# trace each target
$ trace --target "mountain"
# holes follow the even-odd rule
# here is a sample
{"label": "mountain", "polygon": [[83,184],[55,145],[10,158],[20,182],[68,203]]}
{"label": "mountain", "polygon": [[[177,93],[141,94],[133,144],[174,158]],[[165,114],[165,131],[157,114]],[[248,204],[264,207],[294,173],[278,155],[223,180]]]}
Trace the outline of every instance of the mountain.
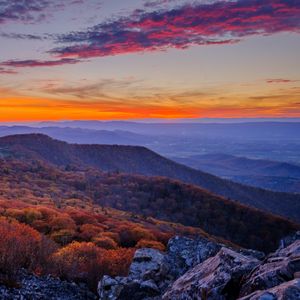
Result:
{"label": "mountain", "polygon": [[231,138],[246,139],[265,140],[274,139],[285,140],[299,138],[300,122],[246,122],[236,124],[232,123],[177,123],[173,122],[165,123],[150,123],[121,121],[65,121],[63,122],[43,122],[37,125],[40,127],[67,127],[91,129],[104,130],[123,130],[141,134],[177,136],[196,136],[220,138]]}
{"label": "mountain", "polygon": [[[215,153],[221,149],[222,153],[232,154],[231,155],[265,159],[278,161],[279,160],[300,164],[299,158],[300,142],[298,123],[276,123],[273,130],[272,124],[265,124],[257,123],[243,124],[206,124],[166,123],[162,124],[150,123],[152,124],[127,122],[108,122],[75,121],[71,122],[56,122],[32,124],[29,126],[0,126],[0,136],[20,134],[37,133],[45,134],[53,138],[65,141],[70,143],[89,144],[103,144],[136,145],[144,146],[164,156],[171,157],[185,157],[203,154],[208,154]],[[278,143],[278,138],[285,142]]]}
{"label": "mountain", "polygon": [[146,136],[126,131],[120,130],[100,130],[77,128],[65,127],[67,128],[55,127],[44,127],[40,128],[25,126],[0,126],[0,136],[14,135],[19,134],[27,134],[38,133],[47,135],[53,138],[65,141],[71,143],[85,143],[92,144],[90,143],[105,144],[116,144],[137,145],[141,145],[150,141],[151,141],[151,138]]}
{"label": "mountain", "polygon": [[0,155],[34,160],[39,159],[57,166],[71,168],[74,166],[83,168],[90,167],[96,168],[103,171],[114,172],[121,172],[131,174],[139,174],[149,176],[162,176],[180,180],[184,182],[200,186],[216,194],[221,195],[247,205],[290,218],[298,222],[300,221],[300,195],[296,195],[285,193],[277,193],[261,189],[250,187],[219,178],[204,172],[187,167],[159,155],[151,151],[144,147],[131,146],[89,145],[84,145],[70,144],[52,139],[44,135],[38,134],[30,134],[28,135],[17,135],[0,138]]}
{"label": "mountain", "polygon": [[[114,233],[113,237],[120,247],[135,247],[139,239],[145,239],[149,242],[153,241],[166,242],[166,237],[176,234],[206,235],[211,238],[217,237],[227,244],[231,243],[244,247],[267,251],[273,250],[277,245],[281,237],[290,234],[299,229],[299,225],[280,217],[228,200],[195,186],[178,181],[162,177],[153,177],[112,172],[103,172],[91,167],[85,167],[77,168],[73,166],[59,167],[37,159],[31,159],[26,155],[18,159],[9,157],[0,160],[0,222],[1,215],[15,218],[30,225],[63,245],[72,241],[83,240],[87,241],[107,231]],[[83,228],[74,225],[70,217],[81,225],[86,224]],[[85,212],[92,216],[76,216],[81,212]],[[193,228],[183,228],[173,223],[179,223]],[[117,209],[120,213],[112,213],[108,207]],[[51,210],[45,209],[41,206],[48,206]],[[74,218],[74,208],[78,211]],[[168,224],[162,221],[174,222]],[[153,218],[160,219],[160,223]]]}
{"label": "mountain", "polygon": [[252,159],[225,154],[207,154],[205,155],[194,155],[186,157],[171,157],[173,160],[191,167],[225,178],[245,184],[283,192],[300,193],[300,166],[284,162],[280,162],[268,160],[256,159]]}

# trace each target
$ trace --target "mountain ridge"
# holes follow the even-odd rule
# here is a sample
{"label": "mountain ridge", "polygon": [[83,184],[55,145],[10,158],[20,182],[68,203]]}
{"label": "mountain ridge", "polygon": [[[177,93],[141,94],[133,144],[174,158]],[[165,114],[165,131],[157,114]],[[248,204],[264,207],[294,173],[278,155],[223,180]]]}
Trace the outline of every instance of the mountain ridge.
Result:
{"label": "mountain ridge", "polygon": [[298,222],[300,221],[300,196],[283,193],[277,193],[246,186],[226,180],[221,179],[213,175],[190,168],[172,161],[144,147],[139,146],[99,145],[89,145],[71,144],[53,139],[42,134],[26,134],[24,135],[15,135],[0,138],[0,150],[10,151],[11,155],[16,156],[25,155],[29,158],[38,158],[59,166],[65,167],[71,165],[95,167],[102,171],[111,172],[115,171],[132,174],[139,174],[147,176],[162,176],[180,180],[184,182],[197,185],[214,193],[257,208],[290,218]]}

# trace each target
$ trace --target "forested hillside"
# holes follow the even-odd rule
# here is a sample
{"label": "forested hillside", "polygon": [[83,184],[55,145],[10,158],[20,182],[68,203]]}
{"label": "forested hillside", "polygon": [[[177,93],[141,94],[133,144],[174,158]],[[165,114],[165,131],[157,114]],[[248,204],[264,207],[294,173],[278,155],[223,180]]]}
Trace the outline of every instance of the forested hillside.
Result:
{"label": "forested hillside", "polygon": [[296,195],[285,193],[277,193],[232,182],[185,166],[174,162],[159,155],[143,147],[127,146],[95,145],[84,145],[70,144],[52,139],[44,135],[38,134],[31,134],[29,135],[17,135],[0,138],[0,154],[2,151],[2,156],[9,156],[19,158],[34,159],[39,159],[52,164],[66,168],[70,168],[74,167],[79,168],[93,167],[102,171],[121,172],[132,174],[138,174],[150,176],[163,176],[176,179],[202,187],[214,193],[260,209],[292,219],[298,222],[300,221],[300,195]]}
{"label": "forested hillside", "polygon": [[39,161],[24,162],[24,161],[6,159],[1,161],[0,178],[0,197],[14,201],[19,200],[31,204],[40,204],[51,205],[59,208],[71,205],[84,208],[89,205],[99,204],[108,207],[112,207],[147,217],[155,217],[163,220],[170,221],[200,228],[211,235],[217,236],[243,247],[252,248],[268,251],[275,248],[280,238],[298,229],[298,225],[286,220],[214,195],[198,187],[161,177],[148,177],[115,173],[104,173],[92,168],[84,170],[73,170],[58,168]]}

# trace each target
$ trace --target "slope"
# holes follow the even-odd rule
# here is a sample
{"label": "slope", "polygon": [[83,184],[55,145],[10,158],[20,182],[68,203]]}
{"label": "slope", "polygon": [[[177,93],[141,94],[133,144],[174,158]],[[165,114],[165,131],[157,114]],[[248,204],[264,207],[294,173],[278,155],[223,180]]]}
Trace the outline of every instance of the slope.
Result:
{"label": "slope", "polygon": [[131,146],[89,145],[84,145],[70,144],[52,139],[44,135],[38,134],[31,134],[29,135],[17,135],[0,138],[0,155],[8,155],[19,158],[21,157],[35,159],[40,159],[58,166],[65,167],[93,167],[103,171],[107,171],[111,172],[115,171],[133,174],[138,174],[150,176],[164,176],[200,186],[212,192],[254,207],[293,219],[298,222],[300,221],[300,196],[286,193],[277,193],[243,185],[219,178],[215,176],[182,165],[165,158],[151,151],[144,147]]}

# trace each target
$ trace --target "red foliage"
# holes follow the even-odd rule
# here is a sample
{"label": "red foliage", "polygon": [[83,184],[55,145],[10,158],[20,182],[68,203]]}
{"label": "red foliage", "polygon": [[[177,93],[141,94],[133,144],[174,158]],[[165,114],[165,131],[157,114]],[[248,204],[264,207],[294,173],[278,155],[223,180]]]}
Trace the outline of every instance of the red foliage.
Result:
{"label": "red foliage", "polygon": [[139,241],[136,246],[138,248],[152,248],[157,249],[161,251],[165,251],[166,249],[165,245],[159,242],[151,240],[147,240],[143,239]]}
{"label": "red foliage", "polygon": [[101,277],[105,274],[116,276],[117,275],[125,275],[127,272],[133,256],[133,249],[104,250],[98,247],[94,244],[90,242],[74,242],[57,251],[53,257],[56,268],[57,275],[71,280],[80,281],[84,281],[94,288]]}
{"label": "red foliage", "polygon": [[21,224],[16,221],[0,218],[0,234],[1,238],[0,247],[0,273],[12,279],[21,268],[25,268],[32,271],[42,271],[46,266],[44,263],[51,253],[55,248],[52,242],[51,242],[40,234],[35,230],[24,224]]}

